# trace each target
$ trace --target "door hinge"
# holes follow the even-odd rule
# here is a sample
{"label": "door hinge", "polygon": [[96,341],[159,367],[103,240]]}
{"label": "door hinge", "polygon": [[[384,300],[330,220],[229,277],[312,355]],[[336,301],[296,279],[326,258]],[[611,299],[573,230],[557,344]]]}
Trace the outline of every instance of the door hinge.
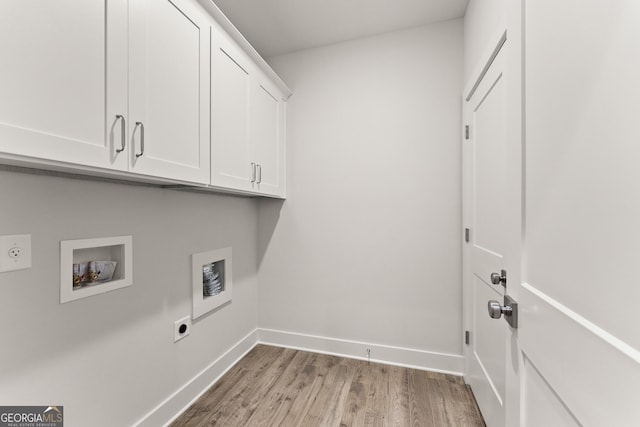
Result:
{"label": "door hinge", "polygon": [[470,127],[469,125],[465,125],[465,140],[469,140],[470,138]]}
{"label": "door hinge", "polygon": [[465,228],[465,242],[468,243],[470,242],[470,230],[469,228]]}
{"label": "door hinge", "polygon": [[470,344],[470,331],[466,330],[468,331],[465,331],[465,344],[468,345]]}

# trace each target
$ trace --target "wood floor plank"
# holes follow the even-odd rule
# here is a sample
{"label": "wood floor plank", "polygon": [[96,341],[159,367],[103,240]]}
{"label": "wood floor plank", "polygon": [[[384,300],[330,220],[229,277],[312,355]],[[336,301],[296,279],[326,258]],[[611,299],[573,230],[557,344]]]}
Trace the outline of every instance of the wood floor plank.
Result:
{"label": "wood floor plank", "polygon": [[441,383],[439,385],[446,389],[444,402],[445,410],[447,417],[447,422],[451,425],[463,427],[468,427],[485,426],[483,421],[473,395],[464,383],[456,384],[449,381],[446,386]]}
{"label": "wood floor plank", "polygon": [[289,411],[293,402],[289,395],[289,390],[301,390],[307,385],[311,383],[309,372],[305,372],[304,367],[308,365],[313,354],[305,352],[296,352],[294,357],[284,371],[278,381],[249,420],[247,425],[256,426],[268,426],[281,424],[278,418]]}
{"label": "wood floor plank", "polygon": [[408,373],[409,417],[410,417],[409,425],[413,427],[422,427],[437,426],[435,423],[433,410],[431,400],[429,396],[428,376],[423,372],[411,369]]}
{"label": "wood floor plank", "polygon": [[211,413],[215,412],[216,406],[241,378],[247,374],[244,360],[233,367],[225,374],[224,379],[216,382],[198,401],[197,405],[193,405],[181,415],[179,425],[176,420],[171,426],[177,426],[188,427],[204,425],[204,421]]}
{"label": "wood floor plank", "polygon": [[462,396],[461,399],[466,402],[466,407],[465,411],[467,412],[468,418],[467,422],[469,427],[486,427],[485,423],[470,386],[465,384],[464,385],[466,392],[461,392]]}
{"label": "wood floor plank", "polygon": [[352,364],[346,363],[343,358],[339,363],[329,370],[322,387],[316,396],[305,417],[302,421],[302,425],[334,426],[339,424],[351,383],[355,369]]}
{"label": "wood floor plank", "polygon": [[432,410],[433,421],[435,426],[442,425],[450,425],[447,420],[445,404],[446,404],[445,399],[446,399],[444,390],[442,388],[447,381],[443,382],[437,379],[429,378],[427,380],[427,392]]}
{"label": "wood floor plank", "polygon": [[[283,350],[267,346],[257,346],[249,353],[248,358],[244,358],[230,371],[235,374],[227,380],[228,373],[198,400],[198,404],[194,404],[187,412],[194,410],[199,414],[187,424],[182,424],[180,418],[171,425],[180,426],[186,425],[190,426],[217,425],[220,419],[226,417],[233,412],[233,402],[239,401],[238,397],[246,395],[250,389],[251,385],[258,381],[269,366],[277,362],[277,357]],[[196,408],[200,406],[206,407],[206,412]],[[238,367],[240,371],[233,371]]]}
{"label": "wood floor plank", "polygon": [[[359,425],[363,424],[363,418],[364,414],[362,410],[365,406],[366,402],[366,385],[359,381],[351,381],[351,383],[345,403],[340,423],[340,427],[347,427]],[[359,417],[362,413],[362,423]]]}
{"label": "wood floor plank", "polygon": [[388,374],[390,366],[375,363],[367,365],[371,381],[369,382],[366,405],[364,426],[381,427],[386,425],[387,417],[388,385]]}
{"label": "wood floor plank", "polygon": [[476,417],[477,406],[472,394],[467,390],[461,378],[457,377],[446,377],[442,378],[429,380],[429,394],[434,410],[434,417],[436,425],[475,426],[483,426],[484,423],[481,418]]}
{"label": "wood floor plank", "polygon": [[213,425],[232,426],[245,426],[262,400],[269,392],[285,368],[295,356],[295,350],[285,349],[270,363],[266,360],[263,361],[263,365],[254,374],[249,376],[247,381],[239,383],[240,390],[237,391],[234,397],[221,406],[218,413],[212,415],[206,421]]}
{"label": "wood floor plank", "polygon": [[[298,392],[292,391],[289,395],[293,401],[291,409],[281,421],[279,425],[286,426],[303,426],[303,422],[315,400],[325,384],[326,378],[332,368],[340,361],[338,357],[321,354],[317,354],[312,359],[313,363],[304,367],[305,371],[310,374],[311,383],[303,389]],[[307,422],[312,425],[318,420],[308,419]]]}
{"label": "wood floor plank", "polygon": [[373,424],[377,418],[376,414],[368,412],[368,407],[371,403],[370,392],[371,394],[372,383],[375,379],[373,365],[367,362],[361,361],[355,361],[356,368],[354,373],[352,386],[349,393],[345,407],[350,412],[354,414],[343,414],[343,418],[341,424],[347,426],[360,426]]}
{"label": "wood floor plank", "polygon": [[[277,397],[273,412],[269,411],[266,408],[258,408],[258,418],[251,420],[251,425],[259,426],[263,425],[267,426],[287,425],[289,416],[294,416],[302,411],[296,405],[304,405],[311,386],[315,378],[315,369],[313,365],[316,356],[306,353],[306,358],[300,366],[297,371],[292,371],[296,377],[294,382],[284,380],[282,388],[276,391]],[[260,414],[260,409],[267,413]],[[298,399],[301,395],[305,397]],[[263,423],[262,419],[267,419]]]}
{"label": "wood floor plank", "polygon": [[349,427],[371,426],[380,427],[429,426],[484,427],[484,423],[469,388],[460,377],[320,354],[262,345],[258,345],[231,369],[197,401],[172,423],[173,427],[193,427],[210,426],[241,427],[249,426],[264,427],[278,426],[289,427]]}
{"label": "wood floor plank", "polygon": [[387,425],[395,427],[409,426],[409,406],[408,369],[402,367],[390,366],[388,371],[389,373],[389,385],[387,414],[388,420]]}

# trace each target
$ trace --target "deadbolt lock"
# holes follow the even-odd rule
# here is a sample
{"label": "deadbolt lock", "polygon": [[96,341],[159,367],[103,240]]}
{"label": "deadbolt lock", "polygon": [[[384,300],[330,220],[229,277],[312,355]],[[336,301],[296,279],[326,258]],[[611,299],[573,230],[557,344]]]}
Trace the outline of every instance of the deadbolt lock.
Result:
{"label": "deadbolt lock", "polygon": [[490,277],[491,279],[491,283],[495,285],[501,285],[506,288],[507,280],[507,271],[502,269],[500,273],[492,273]]}
{"label": "deadbolt lock", "polygon": [[488,301],[488,312],[490,317],[496,319],[501,318],[503,314],[506,320],[513,329],[517,328],[518,320],[518,304],[514,299],[507,295],[504,295],[504,305],[501,305],[497,300],[492,300]]}

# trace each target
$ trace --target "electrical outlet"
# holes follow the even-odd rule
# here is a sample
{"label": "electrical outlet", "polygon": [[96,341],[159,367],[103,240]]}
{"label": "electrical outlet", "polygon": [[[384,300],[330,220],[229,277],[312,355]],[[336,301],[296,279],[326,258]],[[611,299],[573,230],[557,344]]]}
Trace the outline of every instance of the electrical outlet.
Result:
{"label": "electrical outlet", "polygon": [[10,248],[8,252],[9,257],[13,259],[18,259],[22,255],[22,251],[23,252],[21,247],[16,246],[11,248]]}
{"label": "electrical outlet", "polygon": [[191,326],[191,316],[187,316],[174,322],[174,342],[178,341],[190,334]]}
{"label": "electrical outlet", "polygon": [[0,272],[4,272],[16,270],[27,269],[31,267],[31,234],[26,234],[24,235],[20,235],[0,236]]}

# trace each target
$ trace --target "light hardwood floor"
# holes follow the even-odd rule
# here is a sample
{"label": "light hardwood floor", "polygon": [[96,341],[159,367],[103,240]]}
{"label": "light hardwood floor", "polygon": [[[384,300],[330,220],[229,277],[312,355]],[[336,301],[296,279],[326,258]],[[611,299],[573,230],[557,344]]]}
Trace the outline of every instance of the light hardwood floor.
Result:
{"label": "light hardwood floor", "polygon": [[173,423],[171,427],[200,426],[380,426],[485,426],[470,390],[460,377],[307,352],[262,345],[258,345],[240,361]]}

